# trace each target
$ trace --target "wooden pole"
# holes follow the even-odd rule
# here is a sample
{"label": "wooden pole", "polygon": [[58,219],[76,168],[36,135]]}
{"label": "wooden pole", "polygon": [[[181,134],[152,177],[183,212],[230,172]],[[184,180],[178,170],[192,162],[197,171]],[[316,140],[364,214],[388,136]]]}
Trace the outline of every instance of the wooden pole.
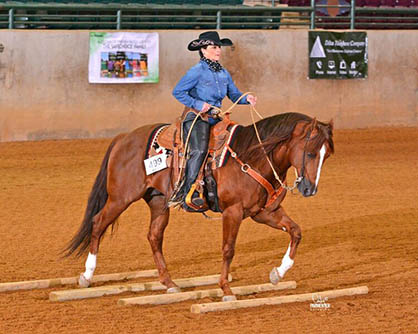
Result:
{"label": "wooden pole", "polygon": [[[138,283],[122,284],[89,288],[68,290],[57,291],[49,293],[49,299],[52,301],[63,301],[81,299],[93,298],[110,295],[120,294],[124,292],[135,292],[148,291],[165,290],[168,288],[159,282],[149,282],[145,283]],[[217,284],[220,276],[218,273],[217,275],[205,276],[179,279],[173,281],[181,288],[185,288]],[[231,275],[229,275],[230,282],[232,279]]]}
{"label": "wooden pole", "polygon": [[[0,283],[0,292],[21,290],[40,289],[48,288],[65,285],[77,284],[79,277],[68,277],[66,278],[60,278],[48,279],[25,281],[16,282]],[[158,277],[158,270],[146,270],[144,271],[139,271],[119,273],[105,274],[99,275],[95,275],[92,280],[93,283],[99,282],[114,281],[119,281],[138,278],[149,277]]]}
{"label": "wooden pole", "polygon": [[363,294],[368,294],[368,286],[359,286],[361,287],[347,288],[348,289],[331,290],[319,292],[293,295],[276,297],[253,299],[241,300],[225,302],[220,302],[201,304],[195,304],[191,306],[191,313],[204,313],[216,311],[222,311],[243,308],[256,307],[264,305],[275,305],[287,303],[310,301],[315,302],[315,298],[321,297],[322,301],[325,298],[333,298]]}
{"label": "wooden pole", "polygon": [[[119,305],[156,305],[176,303],[188,300],[194,300],[209,297],[213,298],[215,297],[223,297],[223,291],[220,289],[211,289],[205,290],[193,291],[169,294],[163,294],[120,299],[118,302]],[[269,291],[274,291],[288,289],[296,289],[296,281],[290,281],[288,282],[282,282],[276,285],[270,283],[266,284],[244,286],[240,287],[232,287],[232,292],[236,295],[246,295]]]}

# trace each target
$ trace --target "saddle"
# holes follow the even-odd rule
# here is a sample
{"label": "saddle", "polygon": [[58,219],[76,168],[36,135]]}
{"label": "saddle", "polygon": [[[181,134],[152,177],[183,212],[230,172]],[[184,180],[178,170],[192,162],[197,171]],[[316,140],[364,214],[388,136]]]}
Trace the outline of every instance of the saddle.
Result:
{"label": "saddle", "polygon": [[[217,186],[212,171],[225,165],[230,153],[227,147],[233,142],[235,131],[239,125],[232,121],[227,116],[215,125],[211,127],[211,131],[207,155],[203,163],[194,186],[202,199],[206,199],[204,207],[194,207],[191,203],[186,200],[187,206],[182,206],[186,211],[197,212],[203,212],[209,209],[216,212],[220,212],[217,195]],[[171,181],[174,191],[180,187],[185,170],[186,162],[182,135],[182,118],[180,117],[175,123],[160,126],[155,129],[151,135],[147,152],[147,157],[152,157],[161,154],[166,155],[166,163],[167,167],[171,168]]]}

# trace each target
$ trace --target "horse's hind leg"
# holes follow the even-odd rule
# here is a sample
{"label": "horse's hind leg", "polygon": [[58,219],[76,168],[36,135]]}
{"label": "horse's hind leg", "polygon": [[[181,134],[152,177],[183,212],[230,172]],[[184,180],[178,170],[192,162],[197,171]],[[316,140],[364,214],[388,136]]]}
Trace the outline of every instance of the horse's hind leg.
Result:
{"label": "horse's hind leg", "polygon": [[120,201],[114,201],[108,198],[106,203],[102,210],[93,218],[93,224],[88,257],[85,264],[85,272],[80,275],[79,282],[80,287],[87,287],[89,286],[95,270],[96,266],[97,255],[101,238],[108,227],[111,224],[115,221],[124,210],[128,207],[129,203],[124,202]]}
{"label": "horse's hind leg", "polygon": [[283,257],[281,265],[273,268],[270,274],[270,279],[271,283],[276,284],[281,280],[289,269],[293,266],[294,260],[296,253],[297,248],[301,240],[302,236],[300,227],[289,217],[287,215],[282,207],[279,207],[276,211],[269,213],[264,211],[257,215],[251,218],[256,222],[265,224],[276,229],[280,229],[284,231],[289,233],[291,239],[287,251]]}
{"label": "horse's hind leg", "polygon": [[161,193],[154,191],[151,193],[147,194],[144,198],[149,206],[151,213],[151,220],[148,234],[148,238],[152,251],[154,260],[159,273],[160,282],[166,286],[168,293],[179,292],[180,290],[176,284],[172,280],[167,268],[165,259],[163,255],[162,247],[163,243],[164,231],[168,224],[170,211],[166,206],[166,199]]}

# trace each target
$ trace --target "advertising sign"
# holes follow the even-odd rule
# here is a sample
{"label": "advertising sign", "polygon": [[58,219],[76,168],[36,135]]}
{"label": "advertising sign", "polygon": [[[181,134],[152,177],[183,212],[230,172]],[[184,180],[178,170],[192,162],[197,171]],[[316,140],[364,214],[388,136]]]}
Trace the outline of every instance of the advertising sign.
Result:
{"label": "advertising sign", "polygon": [[309,79],[363,79],[367,77],[368,65],[368,41],[366,32],[357,32],[309,31]]}
{"label": "advertising sign", "polygon": [[159,42],[158,33],[106,32],[90,32],[89,78],[89,83],[156,83],[159,79]]}

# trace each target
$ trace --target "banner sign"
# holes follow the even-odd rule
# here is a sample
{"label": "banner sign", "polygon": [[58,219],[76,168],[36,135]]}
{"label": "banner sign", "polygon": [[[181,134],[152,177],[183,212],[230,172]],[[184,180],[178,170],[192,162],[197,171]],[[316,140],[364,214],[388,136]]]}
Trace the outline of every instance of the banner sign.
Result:
{"label": "banner sign", "polygon": [[309,31],[309,79],[348,79],[359,78],[363,79],[367,77],[368,65],[368,41],[366,32],[355,32]]}
{"label": "banner sign", "polygon": [[90,32],[89,78],[89,83],[157,83],[159,80],[159,38],[158,33],[104,32]]}

